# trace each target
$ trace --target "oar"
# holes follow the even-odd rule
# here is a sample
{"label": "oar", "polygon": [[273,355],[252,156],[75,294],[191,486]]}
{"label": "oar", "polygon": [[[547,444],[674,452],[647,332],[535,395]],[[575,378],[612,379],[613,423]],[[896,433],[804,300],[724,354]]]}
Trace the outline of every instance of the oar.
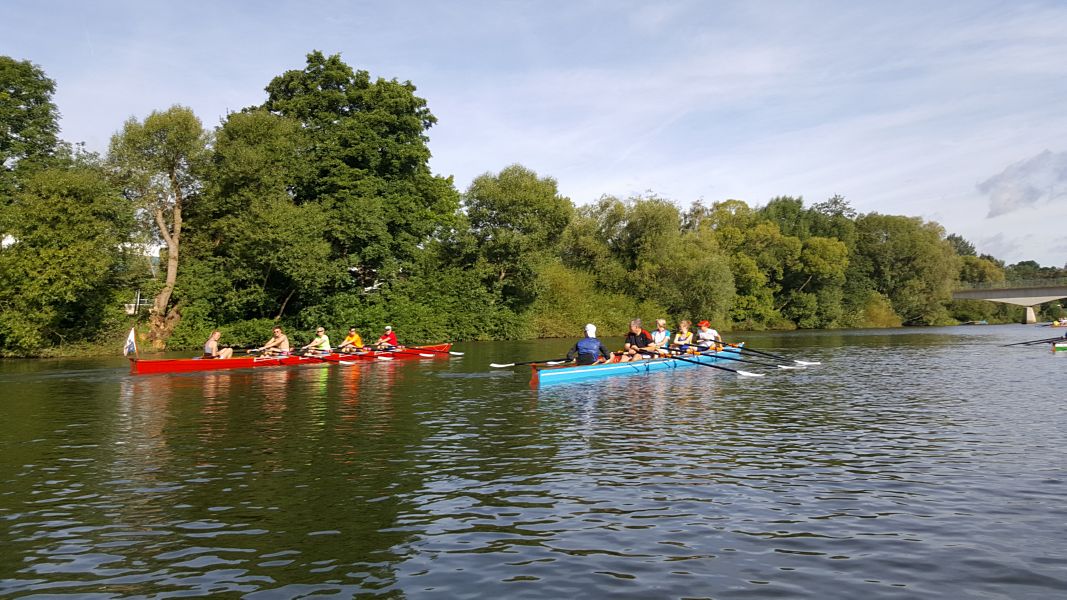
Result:
{"label": "oar", "polygon": [[[717,353],[713,352],[701,352],[700,355],[722,359],[770,367],[776,367],[780,369],[801,369],[805,367],[801,365],[789,366],[761,361],[757,361],[729,356],[729,353],[721,352]],[[676,348],[672,347],[673,351]]]}
{"label": "oar", "polygon": [[440,350],[422,347],[417,347],[408,349],[419,352],[437,353],[442,354],[449,354],[455,356],[462,356],[465,354],[463,352],[451,351]]}
{"label": "oar", "polygon": [[[426,358],[433,358],[435,354],[425,353],[420,350],[422,349],[408,349],[406,348],[396,349],[392,349],[374,350],[381,353],[404,354],[418,355],[418,356]],[[391,357],[381,357],[377,357],[384,360],[391,360]]]}
{"label": "oar", "polygon": [[556,365],[568,362],[568,360],[565,356],[564,358],[559,358],[509,363],[492,363],[488,366],[492,368],[504,368],[517,366],[537,364]]}
{"label": "oar", "polygon": [[817,365],[821,365],[821,362],[815,361],[804,361],[796,359],[792,359],[782,356],[774,354],[753,349],[747,346],[743,346],[738,344],[733,344],[727,343],[723,345],[741,349],[742,352],[750,352],[761,355],[780,360],[791,361],[800,365],[806,366]]}
{"label": "oar", "polygon": [[1014,346],[1019,345],[1026,345],[1046,343],[1062,340],[1064,339],[1064,337],[1058,336],[1051,338],[1043,339],[1020,342],[1009,344],[1002,345],[1002,347]]}
{"label": "oar", "polygon": [[638,349],[638,352],[644,354],[657,358],[669,358],[699,365],[713,368],[733,373],[741,376],[754,377],[762,377],[766,374],[745,371],[737,369],[733,369],[713,364],[701,362],[702,361],[688,359],[673,355],[668,357],[664,357],[656,352],[649,351]]}

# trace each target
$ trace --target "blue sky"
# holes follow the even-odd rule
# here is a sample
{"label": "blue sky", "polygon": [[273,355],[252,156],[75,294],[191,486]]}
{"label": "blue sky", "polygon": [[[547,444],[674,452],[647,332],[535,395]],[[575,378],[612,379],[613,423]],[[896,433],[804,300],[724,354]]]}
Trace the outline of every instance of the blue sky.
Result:
{"label": "blue sky", "polygon": [[215,126],[227,112],[263,102],[265,85],[284,70],[301,68],[310,49],[342,54],[346,62],[375,76],[412,81],[440,121],[429,133],[435,173],[454,176],[461,192],[476,175],[519,163],[558,180],[561,192],[581,204],[605,194],[624,196],[651,191],[684,207],[695,200],[742,199],[755,207],[778,195],[802,196],[810,204],[840,193],[859,211],[917,216],[936,221],[1000,259],[1064,266],[1067,259],[1067,2],[743,2],[677,1],[314,2],[190,1],[179,3],[6,0],[0,4],[0,53],[39,64],[56,82],[64,138],[101,151],[124,120],[178,103],[192,107],[208,126]]}

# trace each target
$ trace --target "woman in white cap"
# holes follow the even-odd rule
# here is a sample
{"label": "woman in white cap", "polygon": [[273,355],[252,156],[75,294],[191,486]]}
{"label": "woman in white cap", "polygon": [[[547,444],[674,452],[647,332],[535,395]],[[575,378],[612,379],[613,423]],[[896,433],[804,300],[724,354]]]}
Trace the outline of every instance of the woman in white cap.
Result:
{"label": "woman in white cap", "polygon": [[390,325],[386,325],[384,332],[377,340],[376,345],[379,349],[389,348],[399,346],[397,336]]}
{"label": "woman in white cap", "polygon": [[596,337],[596,327],[592,323],[585,325],[585,331],[586,337],[576,343],[568,353],[566,357],[568,361],[573,360],[577,357],[577,364],[582,365],[587,365],[601,363],[605,362],[613,358],[613,354],[607,351],[603,344]]}

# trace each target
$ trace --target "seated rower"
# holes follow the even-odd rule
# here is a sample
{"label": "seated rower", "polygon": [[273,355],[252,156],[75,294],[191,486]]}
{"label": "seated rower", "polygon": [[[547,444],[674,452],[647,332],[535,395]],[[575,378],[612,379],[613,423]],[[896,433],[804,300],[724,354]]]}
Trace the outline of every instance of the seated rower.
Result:
{"label": "seated rower", "polygon": [[665,355],[669,353],[668,349],[671,341],[671,333],[666,327],[666,320],[661,318],[656,320],[656,328],[651,334],[653,343],[660,354]]}
{"label": "seated rower", "polygon": [[705,320],[698,322],[698,331],[696,335],[698,348],[702,351],[713,350],[720,346],[723,342],[722,338],[717,330],[710,328],[710,321]]}
{"label": "seated rower", "polygon": [[266,355],[277,355],[288,354],[290,350],[290,343],[288,338],[283,332],[282,328],[277,326],[273,328],[272,337],[261,347],[256,350]]}
{"label": "seated rower", "polygon": [[329,339],[323,327],[319,327],[316,331],[316,337],[308,344],[301,348],[306,352],[309,351],[318,354],[324,354],[332,352]]}
{"label": "seated rower", "polygon": [[568,361],[577,359],[577,365],[583,365],[600,364],[608,361],[615,355],[607,351],[601,341],[596,338],[596,326],[592,323],[585,325],[585,331],[586,337],[576,343],[568,352],[566,357]]}
{"label": "seated rower", "polygon": [[679,331],[674,335],[673,345],[679,350],[683,352],[687,352],[692,344],[694,339],[693,332],[689,330],[691,322],[687,320],[683,320],[679,322]]}
{"label": "seated rower", "polygon": [[647,355],[642,352],[654,353],[656,348],[652,340],[651,334],[641,328],[641,319],[635,319],[630,322],[630,330],[625,339],[623,352],[620,362],[629,362],[639,358],[645,358]]}
{"label": "seated rower", "polygon": [[218,342],[222,333],[218,330],[214,330],[210,335],[207,341],[204,345],[204,353],[202,358],[209,359],[227,359],[232,357],[233,352],[232,348],[225,348],[219,349]]}
{"label": "seated rower", "polygon": [[396,334],[395,333],[390,325],[386,325],[383,334],[380,336],[375,344],[376,347],[381,350],[394,348],[399,346]]}
{"label": "seated rower", "polygon": [[351,327],[348,332],[348,334],[338,348],[338,351],[348,353],[355,352],[361,350],[363,346],[363,342],[361,337],[355,327]]}

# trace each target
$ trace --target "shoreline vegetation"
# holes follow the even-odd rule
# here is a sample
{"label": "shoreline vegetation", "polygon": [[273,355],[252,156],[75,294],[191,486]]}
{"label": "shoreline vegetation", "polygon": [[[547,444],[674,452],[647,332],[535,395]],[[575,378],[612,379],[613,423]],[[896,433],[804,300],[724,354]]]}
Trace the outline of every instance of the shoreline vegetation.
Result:
{"label": "shoreline vegetation", "polygon": [[[917,217],[857,212],[842,195],[807,205],[801,197],[778,196],[756,206],[737,199],[684,204],[649,193],[632,197],[566,198],[559,193],[556,180],[515,163],[483,174],[460,192],[451,178],[431,173],[428,130],[438,121],[410,81],[378,78],[314,50],[303,69],[286,71],[266,83],[264,102],[226,115],[215,129],[207,129],[190,109],[177,105],[120,123],[103,157],[59,139],[58,108],[52,101],[56,85],[38,64],[0,56],[0,103],[0,356],[100,356],[117,352],[134,319],[143,349],[196,350],[216,328],[229,346],[259,346],[277,324],[299,341],[320,325],[335,333],[355,327],[367,338],[391,323],[406,343],[580,337],[584,323],[593,322],[604,332],[624,332],[630,319],[709,320],[722,332],[1020,322],[1023,308],[978,301],[952,301],[956,286],[1067,277],[1067,267],[1044,267],[1031,260],[1008,265],[937,224]],[[152,301],[133,318],[122,308],[137,296]],[[1059,302],[1038,310],[1045,320],[1064,316]]]}

